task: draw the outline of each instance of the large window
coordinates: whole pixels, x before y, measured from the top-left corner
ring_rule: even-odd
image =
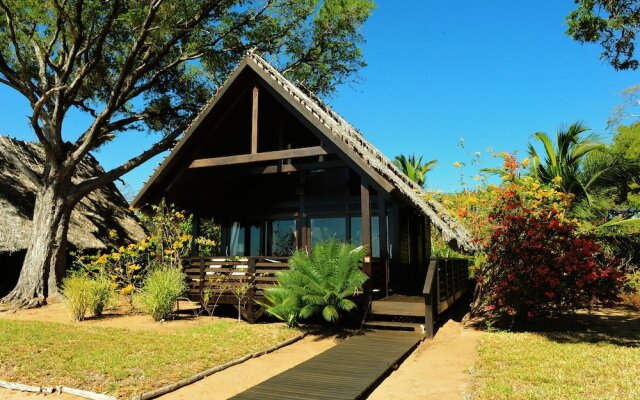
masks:
[[[335,218],[310,218],[311,238],[311,245],[327,240],[334,239],[342,242],[346,241],[346,219],[343,217],[339,217]]]
[[[296,249],[296,221],[292,219],[290,220],[279,220],[271,222],[271,256],[279,256],[286,257],[291,256]]]

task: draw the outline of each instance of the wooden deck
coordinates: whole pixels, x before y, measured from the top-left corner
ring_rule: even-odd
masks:
[[[312,358],[231,398],[234,399],[249,399],[253,400],[268,399],[349,400],[363,398],[375,384],[379,382],[389,370],[414,349],[424,336],[413,332],[375,331],[359,336],[355,336]]]

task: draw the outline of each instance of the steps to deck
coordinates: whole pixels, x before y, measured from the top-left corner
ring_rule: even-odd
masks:
[[[424,317],[425,311],[424,298],[420,297],[415,301],[401,301],[387,300],[373,301],[369,313],[371,315],[390,315],[395,316],[418,317]],[[410,299],[414,299],[411,296]]]
[[[372,301],[364,327],[366,329],[381,330],[412,331],[424,334],[425,310],[424,298],[419,296],[410,296],[394,295],[383,299]]]
[[[400,362],[419,344],[423,336],[414,332],[376,331],[350,338],[330,349],[231,398],[234,399],[249,399],[253,400],[270,399],[347,400],[361,399],[385,376],[387,372]]]

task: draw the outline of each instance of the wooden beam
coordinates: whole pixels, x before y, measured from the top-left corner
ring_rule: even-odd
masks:
[[[258,107],[259,91],[258,86],[254,86],[252,96],[252,119],[251,142],[251,154],[257,154],[258,128]]]
[[[320,146],[316,146],[312,147],[298,148],[293,149],[258,153],[254,154],[247,154],[221,157],[202,159],[195,159],[188,168],[197,168],[221,166],[242,164],[265,161],[270,161],[294,158],[300,158],[324,155],[328,154],[326,150]]]
[[[227,177],[262,175],[284,173],[292,173],[306,171],[318,171],[335,168],[344,167],[346,168],[346,164],[340,160],[331,161],[295,164],[273,165],[254,167],[234,168],[232,171],[224,172],[224,176]]]

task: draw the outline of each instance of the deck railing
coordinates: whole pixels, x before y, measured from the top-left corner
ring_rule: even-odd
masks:
[[[192,258],[185,270],[188,280],[188,297],[193,300],[199,302],[204,308],[213,307],[220,304],[241,304],[244,309],[252,309],[256,304],[256,300],[261,301],[264,297],[264,290],[277,284],[276,273],[289,267],[287,257],[250,256],[252,257],[209,257]]]
[[[423,294],[425,298],[425,333],[428,337],[432,337],[434,332],[434,325],[438,314],[442,313],[464,294],[469,288],[469,260],[460,258],[432,258],[429,263],[423,290]]]

